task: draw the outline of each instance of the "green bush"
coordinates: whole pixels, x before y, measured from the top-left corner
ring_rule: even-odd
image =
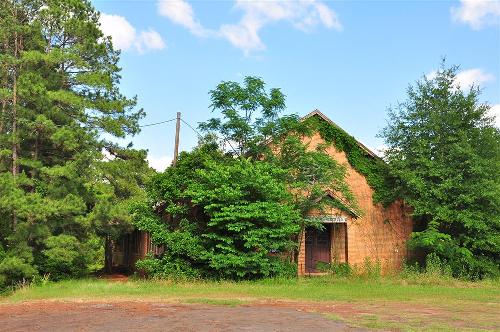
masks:
[[[170,257],[164,256],[160,258],[154,258],[152,254],[136,262],[136,268],[144,273],[149,277],[165,279],[184,280],[199,279],[201,275],[200,269],[194,268],[188,261],[175,257]]]
[[[360,269],[359,274],[364,278],[372,280],[377,280],[381,278],[381,266],[380,261],[372,261],[370,258],[366,257],[363,264]]]
[[[91,273],[103,269],[104,265],[104,240],[101,238],[94,235],[87,240],[82,246],[83,250],[85,253],[85,259],[87,266],[87,270]]]
[[[348,277],[352,276],[353,272],[353,270],[351,266],[347,263],[335,263],[333,264],[332,265],[332,272],[336,275],[340,277]]]
[[[22,280],[30,280],[37,276],[37,272],[35,268],[30,264],[21,258],[13,256],[6,256],[0,263],[0,289],[11,286],[13,286],[18,282]]]
[[[285,174],[283,170],[268,162],[228,158],[221,156],[220,151],[205,151],[203,146],[190,153],[182,153],[176,166],[153,178],[150,194],[160,195],[157,200],[162,202],[161,207],[171,217],[163,219],[150,209],[153,204],[137,205],[134,209],[134,224],[138,228],[149,232],[155,244],[164,246],[165,252],[161,258],[151,258],[139,263],[140,267],[151,276],[172,277],[196,277],[200,276],[218,279],[253,279],[292,274],[289,266],[270,253],[284,253],[294,249],[296,244],[293,238],[300,230],[298,223],[301,217],[296,208],[288,202],[290,194],[279,177]]]
[[[424,264],[422,267],[416,262],[412,264],[403,264],[403,267],[398,277],[408,283],[412,284],[435,285],[449,284],[459,280],[453,278],[453,268],[445,261],[440,258],[436,254],[432,253],[427,256]]]
[[[424,273],[431,276],[442,277],[448,278],[452,276],[452,267],[444,261],[439,258],[435,253],[431,253],[426,257],[425,268]]]
[[[274,271],[270,276],[270,277],[286,279],[292,279],[297,277],[298,269],[297,265],[298,264],[276,258]]]
[[[354,272],[351,266],[347,263],[335,263],[337,262],[330,263],[318,262],[316,266],[316,269],[322,272],[325,272],[330,273],[335,276],[343,278],[350,277],[352,276]]]
[[[60,235],[56,236],[51,236],[45,241],[46,249],[42,251],[43,256],[40,269],[44,274],[48,273],[53,280],[58,280],[71,277],[81,277],[87,272],[86,255],[81,244],[76,237],[69,235]]]
[[[6,252],[4,250],[1,244],[0,245],[0,264],[6,256]]]

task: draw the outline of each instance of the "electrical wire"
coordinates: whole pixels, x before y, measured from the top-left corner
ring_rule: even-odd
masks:
[[[190,128],[201,138],[203,137],[197,130],[184,120],[181,117],[180,120]]]
[[[173,121],[174,121],[177,119],[175,118],[172,119],[159,122],[146,124],[144,125],[140,125],[139,127],[141,128],[146,127],[153,126],[166,123]]]
[[[168,120],[167,120],[155,123],[146,124],[146,125],[139,126],[140,128],[158,125],[170,122],[176,120],[176,118]],[[197,134],[199,138],[203,138],[203,137],[198,131],[181,117],[180,120],[181,121]],[[227,138],[222,140],[227,143],[236,154],[236,151],[228,139]]]

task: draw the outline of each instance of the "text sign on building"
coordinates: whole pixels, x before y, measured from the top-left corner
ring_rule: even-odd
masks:
[[[322,224],[323,223],[347,223],[347,217],[345,216],[338,215],[334,215],[332,216],[325,216],[321,217]]]

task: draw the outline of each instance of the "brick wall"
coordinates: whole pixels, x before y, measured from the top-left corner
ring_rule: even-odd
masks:
[[[368,184],[364,176],[351,167],[344,152],[338,151],[334,146],[327,147],[327,153],[339,163],[347,167],[346,179],[363,213],[359,219],[348,218],[347,225],[347,249],[348,262],[352,265],[362,265],[367,258],[373,262],[377,261],[381,264],[383,272],[399,268],[408,254],[406,243],[411,233],[413,224],[410,215],[402,202],[398,201],[391,204],[387,209],[380,204],[374,204],[372,197],[374,191]],[[305,142],[309,144],[309,149],[315,149],[318,144],[325,143],[318,133],[310,137],[304,138]],[[336,251],[331,253],[333,258],[339,252],[339,248],[331,248]],[[332,238],[332,246],[339,241]]]
[[[299,241],[298,256],[297,260],[298,264],[298,275],[305,275],[306,271],[305,266],[305,233],[306,232],[302,231],[299,236]]]
[[[337,224],[331,224],[331,254],[332,260],[336,263],[343,263],[347,262],[346,251],[346,234],[347,224]]]

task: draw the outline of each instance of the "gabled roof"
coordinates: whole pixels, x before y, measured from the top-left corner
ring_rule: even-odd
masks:
[[[352,136],[321,112],[317,109],[308,114],[301,118],[301,122],[309,118],[316,116],[327,122],[331,125],[342,131],[347,134],[347,135]],[[380,159],[382,159],[367,147],[356,139],[354,137],[354,139],[359,146],[369,155],[374,158]]]
[[[359,219],[360,215],[356,210],[351,207],[349,203],[348,203],[343,199],[336,194],[336,193],[331,190],[326,190],[326,196],[330,196],[329,197],[342,203],[343,207],[344,206],[347,213],[352,214],[350,215],[354,217]]]

